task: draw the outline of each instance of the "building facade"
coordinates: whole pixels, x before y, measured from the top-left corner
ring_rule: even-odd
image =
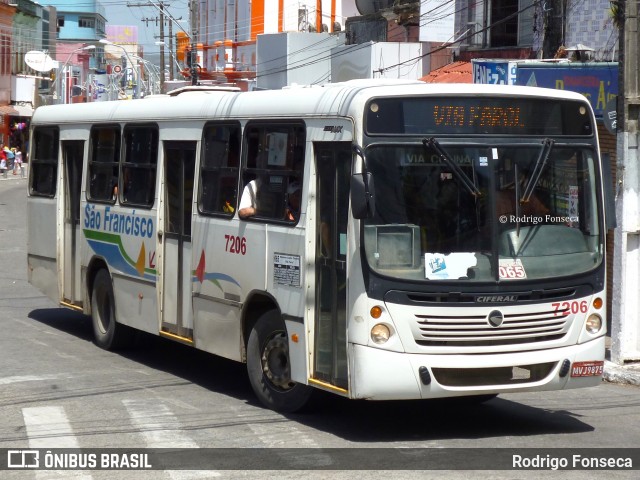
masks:
[[[527,59],[542,58],[541,52],[544,40],[546,15],[554,14],[551,3],[528,0],[455,0],[455,36],[460,42],[455,51],[457,59],[467,61],[473,58],[488,58]],[[570,48],[581,44],[593,49],[592,58],[601,61],[613,61],[617,44],[618,32],[609,13],[611,8],[609,0],[582,0],[577,2],[556,1],[552,5],[559,9],[560,20],[557,24],[560,29],[561,45]]]
[[[224,0],[204,0],[199,2],[195,25],[191,32],[178,32],[176,58],[186,64],[190,63],[188,51],[194,47],[197,49],[198,79],[220,82],[234,82],[241,79],[255,79],[258,61],[256,43],[258,35],[289,32],[321,32],[332,33],[343,29],[344,19],[341,0],[303,0],[293,3],[282,0],[238,0],[231,2]],[[187,68],[184,72],[189,77],[191,69]]]
[[[0,0],[0,105],[8,105],[10,101],[10,90],[12,61],[11,63],[13,42],[13,20],[16,10],[15,6],[9,4],[9,0]]]
[[[57,11],[56,21],[57,39],[59,43],[83,43],[95,42],[106,37],[106,20],[104,7],[96,0],[90,0],[79,2],[72,0],[47,0],[47,4],[55,7]]]
[[[52,50],[52,57],[60,63],[52,88],[53,97],[50,101],[54,103],[81,102],[90,100],[92,96],[91,90],[92,86],[90,72],[104,65],[104,49],[99,40],[106,38],[106,20],[104,7],[96,0],[90,0],[79,2],[72,0],[47,0],[48,4],[56,8],[55,19],[49,17],[49,22],[53,22],[56,30],[56,43]]]

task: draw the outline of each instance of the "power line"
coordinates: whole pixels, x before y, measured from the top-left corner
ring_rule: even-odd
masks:
[[[521,13],[534,7],[538,3],[537,1],[509,15],[486,26],[479,30],[457,39],[455,43],[460,43],[478,34],[489,30],[516,17]],[[450,47],[450,45],[442,45],[436,49],[419,56],[390,66],[380,70],[381,74],[385,71],[405,64],[413,60],[424,58],[428,56]]]

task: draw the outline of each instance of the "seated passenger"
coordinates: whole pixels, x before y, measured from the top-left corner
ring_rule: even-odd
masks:
[[[294,222],[298,220],[300,215],[301,205],[301,191],[300,184],[296,181],[295,181],[288,185],[287,194],[287,205],[285,213],[285,219],[289,221]]]
[[[241,198],[238,210],[238,214],[241,219],[246,219],[256,215],[257,211],[257,196],[260,185],[257,179],[249,182],[244,188]]]

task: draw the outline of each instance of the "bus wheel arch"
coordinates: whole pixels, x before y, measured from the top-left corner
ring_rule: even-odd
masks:
[[[280,312],[277,302],[273,297],[265,292],[252,292],[248,295],[244,305],[242,315],[242,344],[244,348],[243,357],[243,361],[246,362],[246,349],[251,332],[258,321],[264,313],[270,310],[276,310]]]
[[[297,411],[303,408],[309,400],[313,389],[309,386],[292,381],[288,345],[288,337],[285,324],[279,310],[274,303],[273,308],[264,310],[249,310],[244,327],[246,342],[246,360],[249,379],[252,387],[256,395],[265,406],[279,412],[288,413]],[[255,312],[261,312],[256,319]]]

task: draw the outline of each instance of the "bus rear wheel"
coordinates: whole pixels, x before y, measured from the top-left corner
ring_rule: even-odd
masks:
[[[309,400],[313,390],[309,386],[292,381],[290,365],[287,334],[284,324],[277,310],[271,310],[262,315],[257,321],[250,334],[247,346],[247,368],[250,382],[254,391],[261,402],[267,407],[279,412],[288,413],[294,412],[303,408]]]
[[[93,284],[91,299],[91,312],[95,343],[100,347],[107,350],[115,350],[125,347],[128,343],[128,335],[125,326],[117,323],[115,312],[115,299],[111,279],[109,273],[104,269],[100,269],[96,275]]]

